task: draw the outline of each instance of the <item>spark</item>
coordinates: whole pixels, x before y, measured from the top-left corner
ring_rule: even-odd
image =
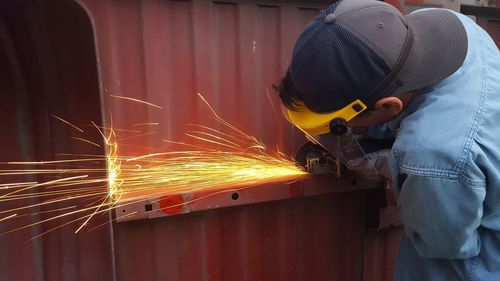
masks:
[[[162,107],[154,104],[152,103],[137,99],[123,96],[111,95],[110,96],[115,98],[127,100],[136,102],[144,104],[160,109],[162,109]]]
[[[163,196],[201,190],[217,191],[232,188],[282,181],[296,180],[305,176],[306,172],[296,166],[293,159],[279,152],[272,152],[263,144],[254,137],[246,134],[220,117],[200,93],[201,100],[206,104],[215,120],[226,128],[225,132],[202,125],[190,124],[199,128],[195,131],[188,131],[184,134],[192,139],[193,143],[180,142],[164,140],[166,142],[185,145],[196,149],[192,150],[152,153],[129,158],[122,162],[118,178],[122,179],[120,187],[123,201],[133,200],[145,192],[161,193]],[[214,149],[214,145],[219,149]]]
[[[295,163],[288,159],[277,156],[273,158],[266,155],[252,152],[192,151],[186,154],[162,158],[150,156],[131,160],[129,164],[122,164],[121,174],[119,176],[122,180],[121,190],[125,200],[133,197],[134,192],[151,190],[160,192],[164,195],[175,194],[200,190],[218,190],[226,188],[289,180],[304,176],[305,172],[296,167]],[[141,165],[141,170],[136,169],[137,164]]]
[[[12,215],[2,218],[0,218],[0,222],[3,221],[13,218],[17,216],[17,214],[12,214]]]
[[[274,116],[276,120],[276,125],[277,123],[280,128],[281,126],[280,117],[279,119],[278,114],[273,101],[271,97],[270,92],[268,87],[266,87],[266,95],[268,99],[270,105],[273,111]]]
[[[52,117],[70,126],[74,128],[82,133],[85,131],[83,130],[78,127],[74,125],[68,121],[62,118],[55,115],[51,114]]]
[[[94,215],[98,213],[100,209],[108,200],[107,196],[106,198],[103,199],[103,200],[93,212],[90,216],[88,216],[86,220],[76,229],[74,233],[77,234],[83,227],[87,225],[87,224]]]
[[[94,128],[96,127],[102,130],[113,130],[113,132],[128,132],[137,133],[141,133],[141,131],[128,129],[114,128],[103,126],[99,126],[96,124],[91,122],[91,124],[88,124],[86,125]]]
[[[135,138],[147,136],[156,134],[159,132],[147,132],[149,133],[144,133],[136,135],[126,137],[122,137],[121,136],[120,141],[126,140],[129,140]]]
[[[186,124],[189,126],[197,127],[203,129],[201,130],[206,130],[221,136],[223,136],[238,142],[242,143],[244,144],[249,142],[246,140],[247,136],[245,136],[245,139],[238,138],[230,134],[229,134],[222,132],[221,131],[207,126],[196,124]]]
[[[15,164],[24,165],[28,165],[32,164],[34,165],[38,164],[42,165],[49,164],[55,164],[59,163],[64,164],[62,163],[79,162],[85,162],[99,160],[101,159],[97,158],[92,158],[90,159],[67,159],[61,160],[41,161],[36,161],[16,162],[7,162],[7,164],[17,165]]]
[[[88,175],[79,175],[81,176],[77,176],[59,179],[49,181],[28,186],[8,193],[4,195],[0,196],[0,199],[12,196],[13,195],[19,193],[28,189],[31,189],[37,187],[54,185],[61,182],[69,181],[88,177]]]
[[[185,147],[188,147],[193,148],[206,150],[208,148],[200,146],[186,143],[184,142],[173,141],[171,140],[165,140],[165,139],[161,141],[168,143],[181,145]]]
[[[88,143],[97,147],[101,147],[100,145],[94,142],[81,138],[75,137],[70,137],[73,139]]]
[[[180,153],[178,152],[163,152],[161,153],[154,153],[140,156],[132,158],[126,159],[127,162],[130,161],[138,160],[151,157],[164,155],[171,154]],[[135,165],[139,165],[139,166],[141,165],[137,164]]]
[[[223,142],[218,144],[224,145],[222,143],[228,144],[227,145],[230,147],[238,148],[241,147],[240,145],[234,142],[228,140],[221,136],[219,136],[209,133],[201,131],[188,131],[187,130],[186,135],[191,136],[195,138],[200,137],[195,135],[203,135],[203,136],[215,139],[219,141]]]
[[[19,216],[32,216],[42,214],[44,214],[58,212],[67,210],[77,208],[77,206],[75,205],[72,206],[60,208],[44,211],[37,212],[29,214],[21,215]]]
[[[177,149],[163,150],[159,148],[143,147],[153,150],[148,153],[137,155],[126,155],[121,153],[121,148],[127,146],[138,146],[125,143],[124,140],[132,138],[118,138],[116,132],[130,130],[113,128],[112,120],[108,127],[98,125],[91,120],[92,127],[99,132],[101,140],[92,140],[76,137],[70,138],[98,146],[98,142],[104,143],[105,155],[59,153],[66,159],[53,160],[0,163],[4,165],[10,165],[12,169],[0,169],[0,179],[9,179],[22,175],[37,176],[36,180],[0,183],[0,202],[17,202],[16,207],[0,211],[7,216],[0,218],[0,222],[34,214],[41,216],[38,221],[17,227],[1,234],[2,235],[65,218],[64,222],[33,237],[35,239],[65,226],[78,224],[74,231],[75,235],[86,228],[94,229],[105,224],[90,225],[96,215],[143,200],[155,201],[160,197],[199,191],[208,191],[202,198],[217,194],[256,186],[267,183],[296,181],[305,177],[307,173],[296,166],[294,160],[277,149],[274,152],[256,138],[245,133],[219,116],[203,96],[198,93],[199,97],[206,105],[212,118],[223,129],[218,129],[202,124],[188,124],[189,129],[184,132],[187,141],[163,140],[163,142],[176,145]],[[118,98],[130,100],[159,108],[157,105],[127,97],[112,96]],[[137,123],[133,126],[159,125],[159,123]],[[74,128],[79,128],[62,118],[63,122]],[[136,131],[143,136],[152,133]],[[60,205],[65,203],[70,206]]]
[[[159,125],[159,122],[150,122],[148,123],[139,123],[131,125],[134,127],[137,126],[155,126]]]
[[[91,231],[109,224],[115,221],[117,221],[128,217],[132,217],[138,214],[138,211],[135,211],[128,213],[124,215],[118,216],[116,216],[116,218],[109,220],[106,221],[100,224],[89,229],[87,230],[90,231]]]
[[[237,146],[230,144],[225,143],[216,139],[215,140],[209,137],[207,138],[200,136],[196,136],[198,135],[190,133],[186,133],[184,134],[195,139],[200,140],[205,142],[210,143],[229,148],[233,148],[238,149],[238,146]]]
[[[8,189],[17,188],[31,185],[39,183],[37,182],[21,182],[19,183],[8,183],[0,185],[0,188],[3,189],[7,190]]]

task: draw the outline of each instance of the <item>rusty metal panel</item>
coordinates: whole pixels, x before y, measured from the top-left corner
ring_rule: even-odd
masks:
[[[116,127],[129,127],[136,123],[153,121],[161,123],[156,130],[162,133],[134,141],[162,147],[161,139],[184,139],[185,125],[189,123],[202,123],[209,116],[206,107],[197,96],[197,92],[201,92],[221,116],[251,135],[258,136],[265,144],[278,145],[284,152],[292,153],[304,139],[300,134],[291,130],[292,126],[276,116],[266,94],[272,83],[277,82],[286,69],[294,40],[300,31],[311,18],[318,13],[319,8],[291,7],[284,5],[258,5],[250,3],[239,4],[232,2],[210,1],[81,1],[94,21],[103,97],[104,108],[109,108]],[[111,94],[128,96],[162,105],[163,111],[134,104],[115,101],[108,96]],[[273,104],[278,105],[277,97],[272,93]],[[136,152],[135,147],[122,153]]]
[[[154,222],[149,221],[127,222],[116,227],[115,240],[117,247],[117,275],[119,280],[362,280],[363,271],[363,232],[364,208],[369,193],[344,193],[334,196],[324,196],[231,208],[160,219]]]
[[[276,95],[272,93],[271,84],[277,82],[287,67],[293,41],[303,27],[319,10],[318,4],[292,6],[282,2],[261,4],[217,1],[81,1],[93,19],[101,78],[101,89],[105,123],[116,128],[128,129],[139,123],[159,123],[144,136],[122,135],[128,143],[121,142],[120,155],[137,155],[171,149],[176,147],[162,140],[187,141],[185,136],[186,124],[202,124],[221,130],[221,125],[212,121],[210,112],[197,93],[201,93],[221,117],[250,135],[254,136],[271,147],[292,155],[300,143],[304,142],[304,137],[279,116],[279,102]],[[131,97],[160,105],[162,109],[114,99],[116,95]]]
[[[113,126],[127,128],[135,123],[159,122],[158,134],[134,139],[135,146],[125,147],[123,153],[140,153],[138,145],[168,148],[161,139],[184,140],[184,124],[207,122],[206,106],[198,99],[197,92],[201,92],[223,118],[269,145],[278,147],[290,155],[305,139],[281,118],[277,118],[269,99],[276,105],[280,102],[271,91],[271,84],[277,82],[288,66],[292,46],[300,31],[328,2],[252,1],[99,1],[79,0],[93,21],[103,106],[111,112],[104,112],[104,120],[110,124],[112,115]],[[320,196],[234,207],[150,220],[133,221],[114,224],[116,268],[117,280],[363,280],[365,264],[371,264],[372,259],[363,259],[367,212],[378,212],[367,207],[373,191],[351,191]],[[121,95],[148,101],[161,106],[162,110],[114,100],[109,95]],[[382,259],[387,253],[372,251],[371,258]],[[351,184],[341,181],[332,182],[344,188]],[[249,192],[248,196],[267,193],[263,187],[261,193]]]
[[[98,80],[91,24],[88,17],[80,6],[73,2],[65,1],[3,1],[0,5],[0,110],[0,162],[13,161],[37,161],[58,158],[57,153],[80,153],[103,154],[102,149],[78,145],[70,141],[73,132],[53,119],[48,115],[55,114],[79,122],[100,119]],[[72,216],[0,236],[0,280],[112,280],[113,274],[110,227],[105,227],[75,235],[73,227],[63,228],[31,241],[29,239],[76,218]],[[0,233],[5,232],[21,226],[48,218],[50,214],[43,213],[0,223]],[[43,199],[31,199],[21,202],[1,202],[0,207],[1,211],[38,202]],[[0,185],[11,180],[37,180],[37,177],[24,176],[16,178],[1,177]],[[76,200],[59,204],[58,208],[81,203]],[[34,213],[49,210],[43,206],[30,209]],[[96,219],[97,224],[108,221],[107,216]]]
[[[279,116],[279,102],[270,85],[277,82],[286,69],[294,40],[302,28],[319,10],[318,4],[293,6],[284,2],[260,4],[217,1],[82,1],[94,23],[101,80],[101,89],[105,123],[116,128],[128,129],[139,123],[155,122],[159,124],[142,136],[128,136],[125,132],[118,137],[128,139],[126,144],[121,142],[120,155],[139,155],[173,149],[175,145],[165,143],[164,140],[187,141],[185,136],[186,124],[201,124],[220,129],[220,124],[214,123],[208,109],[196,93],[201,93],[219,115],[240,129],[272,147],[291,155],[304,140],[303,136]],[[116,95],[131,97],[160,105],[162,109],[114,99]]]
[[[135,138],[132,146],[123,147],[122,153],[133,154],[151,150],[145,147],[169,148],[161,139],[183,139],[184,124],[207,122],[207,109],[195,93],[200,91],[225,119],[271,146],[277,146],[290,155],[305,139],[274,112],[270,98],[278,105],[277,96],[265,94],[285,71],[296,36],[327,1],[162,1],[109,0],[105,1],[82,0],[75,2],[66,0],[40,1],[9,1],[1,5],[0,54],[2,77],[9,77],[0,82],[3,139],[0,161],[57,158],[57,152],[104,154],[101,149],[90,150],[67,140],[72,132],[49,118],[49,113],[56,113],[79,123],[95,120],[117,127],[128,128],[134,124],[159,121],[156,134]],[[242,202],[251,203],[287,198],[295,199],[220,209],[164,218],[120,223],[108,224],[91,232],[74,235],[72,229],[63,229],[21,246],[26,239],[51,227],[31,228],[26,232],[0,237],[0,250],[10,255],[0,255],[0,279],[5,280],[361,280],[381,280],[385,277],[366,279],[376,265],[391,266],[395,251],[393,235],[373,231],[367,236],[368,220],[378,211],[373,202],[379,189],[353,182],[350,177],[332,181],[335,190],[327,190],[325,184],[313,186],[307,192],[300,188],[269,185],[255,192],[242,193]],[[113,94],[149,101],[162,106],[162,110],[111,99]],[[109,218],[100,216],[94,223],[105,223]],[[261,199],[246,201],[252,195]],[[383,242],[390,246],[380,251]]]
[[[115,210],[117,222],[134,220],[155,218],[172,215],[184,214],[201,211],[256,203],[306,197],[343,192],[350,192],[380,188],[379,182],[372,182],[357,178],[353,173],[346,174],[340,178],[324,177],[309,178],[289,183],[272,183],[250,186],[236,189],[230,188],[219,191],[207,190],[173,195],[163,196],[159,198],[152,197],[142,200],[135,200],[132,202],[126,202],[122,205],[118,204]]]
[[[400,241],[403,234],[403,227],[396,227],[385,230],[370,230],[366,233],[365,238],[364,261],[364,281],[393,280],[393,274],[395,267]]]

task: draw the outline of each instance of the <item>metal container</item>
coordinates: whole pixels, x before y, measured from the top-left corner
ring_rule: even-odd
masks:
[[[0,90],[3,116],[1,132],[10,132],[2,138],[1,161],[46,159],[57,157],[59,152],[82,153],[104,153],[102,149],[82,146],[67,139],[76,133],[51,119],[49,114],[57,114],[79,123],[91,120],[117,128],[129,128],[142,123],[159,122],[145,135],[133,137],[121,153],[131,155],[148,151],[148,147],[167,149],[172,148],[162,140],[185,140],[185,124],[211,122],[206,107],[197,94],[201,93],[221,117],[273,148],[292,155],[305,138],[279,116],[279,101],[271,88],[286,71],[294,41],[307,22],[329,3],[325,1],[149,1],[38,0],[30,2],[8,1],[0,6],[0,56],[3,81]],[[71,229],[63,228],[26,244],[26,238],[44,232],[44,227],[35,227],[0,238],[0,250],[10,255],[0,255],[0,280],[387,280],[391,279],[401,228],[379,229],[379,210],[385,207],[384,191],[377,183],[365,182],[351,175],[340,179],[321,179],[292,184],[283,183],[249,188],[233,196],[234,192],[219,195],[178,210],[179,215],[124,222],[105,223],[112,218],[101,216],[95,223],[105,225],[90,232],[75,235]],[[157,104],[163,109],[112,97],[129,97]]]

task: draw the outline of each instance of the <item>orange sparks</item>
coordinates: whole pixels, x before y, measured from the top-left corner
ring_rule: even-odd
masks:
[[[162,107],[149,102],[144,101],[137,99],[123,96],[111,95],[110,95],[111,97],[121,99],[132,101],[144,104],[150,106],[160,109],[162,109]]]
[[[30,202],[10,209],[0,211],[5,217],[0,218],[0,222],[30,215],[43,215],[39,220],[8,231],[3,234],[68,217],[63,224],[35,236],[35,238],[70,224],[79,224],[74,232],[77,233],[89,225],[94,216],[142,200],[154,200],[160,196],[174,195],[197,191],[209,191],[210,195],[267,183],[298,180],[306,176],[306,172],[296,166],[293,159],[278,151],[272,151],[257,139],[245,133],[220,117],[200,93],[197,94],[207,106],[213,118],[223,129],[219,130],[205,125],[188,124],[189,128],[185,133],[188,141],[162,140],[177,148],[163,151],[155,148],[156,152],[139,155],[120,155],[120,148],[129,144],[119,143],[128,137],[118,139],[111,123],[109,127],[99,126],[92,121],[92,126],[99,132],[105,147],[105,155],[64,154],[66,159],[45,161],[14,162],[2,163],[14,168],[0,170],[0,179],[26,175],[38,178],[17,182],[0,183],[0,202]],[[162,109],[162,107],[143,101],[127,97],[110,95],[116,98],[132,101]],[[98,142],[78,137],[70,138],[99,147]],[[59,117],[51,116],[82,132],[78,127]],[[159,125],[155,122],[134,124],[134,127]],[[82,200],[88,202],[83,206],[74,203]],[[30,166],[25,169],[16,168],[23,165]],[[134,130],[144,136],[150,134]],[[65,201],[69,206],[62,206]],[[103,224],[88,228],[93,229]]]
[[[78,127],[74,125],[68,121],[62,118],[55,115],[51,114],[52,117],[62,122],[79,131],[83,133],[84,131]]]
[[[2,218],[0,218],[0,222],[3,221],[13,218],[17,216],[17,214],[12,214],[12,215]]]
[[[149,123],[139,123],[131,125],[134,127],[139,126],[155,126],[159,125],[159,122],[151,122]]]
[[[81,138],[75,137],[71,137],[71,139],[73,139],[88,143],[97,147],[101,147],[100,145],[94,142]]]

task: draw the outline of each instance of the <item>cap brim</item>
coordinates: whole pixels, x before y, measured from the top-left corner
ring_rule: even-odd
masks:
[[[410,55],[398,77],[403,83],[402,87],[398,89],[398,92],[406,92],[433,85],[444,79],[454,73],[463,63],[466,57],[468,44],[466,32],[464,27],[456,15],[449,11],[442,9],[429,9],[415,12],[405,16],[414,36],[414,44]]]

